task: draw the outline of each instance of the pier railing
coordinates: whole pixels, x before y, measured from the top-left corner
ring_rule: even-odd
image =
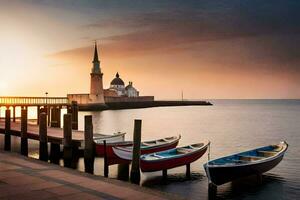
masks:
[[[35,106],[54,105],[68,105],[72,102],[69,102],[68,98],[64,97],[22,97],[4,96],[0,96],[0,106]]]

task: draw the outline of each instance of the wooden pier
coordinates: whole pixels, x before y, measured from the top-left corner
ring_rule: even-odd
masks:
[[[47,123],[53,127],[61,127],[60,121],[61,109],[66,108],[68,111],[68,113],[73,113],[72,118],[72,128],[76,130],[78,127],[78,107],[77,102],[73,101],[74,102],[69,102],[68,98],[62,97],[22,97],[4,96],[0,96],[0,108],[4,107],[7,109],[12,109],[12,121],[15,122],[17,117],[16,114],[16,107],[20,107],[22,111],[23,109],[28,110],[28,107],[36,107],[37,111],[36,119],[39,124],[39,117],[41,112],[45,112],[47,115]]]

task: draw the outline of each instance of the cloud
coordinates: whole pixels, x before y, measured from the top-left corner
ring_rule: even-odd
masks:
[[[101,32],[105,29],[113,28],[122,30],[122,32],[106,37],[99,38],[104,54],[110,55],[111,58],[123,58],[134,57],[157,54],[157,55],[189,52],[200,59],[210,62],[219,61],[219,65],[224,64],[224,66],[236,68],[250,67],[257,69],[264,66],[260,71],[284,71],[299,72],[300,60],[300,52],[298,49],[300,42],[300,4],[294,1],[281,1],[277,0],[269,1],[263,1],[251,0],[239,1],[235,0],[229,1],[221,0],[217,2],[205,1],[188,1],[187,5],[183,5],[178,1],[161,6],[162,8],[156,10],[157,4],[153,5],[146,11],[128,12],[124,14],[102,18],[95,22],[84,25],[84,27],[94,29],[94,32]],[[65,55],[74,52],[78,55],[91,51],[89,47],[85,47],[77,49],[65,51],[60,53]]]

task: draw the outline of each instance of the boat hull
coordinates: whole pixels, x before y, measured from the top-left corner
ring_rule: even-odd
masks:
[[[206,147],[198,151],[196,151],[190,154],[185,155],[181,157],[165,159],[152,161],[142,160],[140,160],[141,171],[144,172],[151,172],[165,170],[174,168],[185,165],[189,164],[197,160],[201,157],[203,156],[203,155],[207,150],[207,145]]]
[[[114,157],[114,153],[112,147],[116,147],[117,146],[122,147],[131,146],[134,144],[131,142],[124,141],[124,142],[111,143],[107,143],[106,146],[106,153],[108,157]],[[103,143],[100,143],[96,144],[96,152],[97,156],[103,157],[104,155],[104,145]]]
[[[244,177],[252,175],[259,175],[264,173],[272,169],[280,163],[284,156],[286,149],[287,151],[287,146],[280,154],[265,160],[263,160],[260,162],[255,162],[246,164],[236,165],[208,165],[207,162],[204,166],[206,172],[210,181],[211,182],[216,185],[221,185],[234,180]]]
[[[180,137],[175,140],[165,144],[149,147],[141,147],[141,155],[145,154],[154,153],[160,151],[168,150],[174,148],[178,145],[180,138]],[[115,147],[128,147],[133,146],[133,142],[131,141],[122,141],[124,142],[107,143],[106,146],[106,154],[109,159],[113,159],[117,160],[118,157],[114,152],[112,148]],[[98,156],[104,156],[104,144],[102,143],[96,143],[96,152]]]
[[[131,162],[132,152],[128,152],[127,158],[128,157],[131,159],[124,159],[120,157],[113,151],[112,147],[115,147],[113,146],[109,146],[111,147],[107,148],[108,163],[109,165],[118,164],[130,164]],[[166,144],[159,146],[153,147],[146,149],[141,148],[141,155],[153,153],[167,150],[171,149],[176,148],[179,142],[179,139],[171,143]],[[128,146],[130,146],[129,144]]]

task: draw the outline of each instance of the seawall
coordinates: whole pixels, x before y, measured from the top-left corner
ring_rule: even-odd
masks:
[[[213,105],[213,104],[207,101],[142,101],[138,102],[109,102],[105,104],[80,104],[79,106],[79,110],[82,111],[94,111],[109,110],[130,109],[145,108],[154,107],[158,107],[179,106],[209,106]]]

